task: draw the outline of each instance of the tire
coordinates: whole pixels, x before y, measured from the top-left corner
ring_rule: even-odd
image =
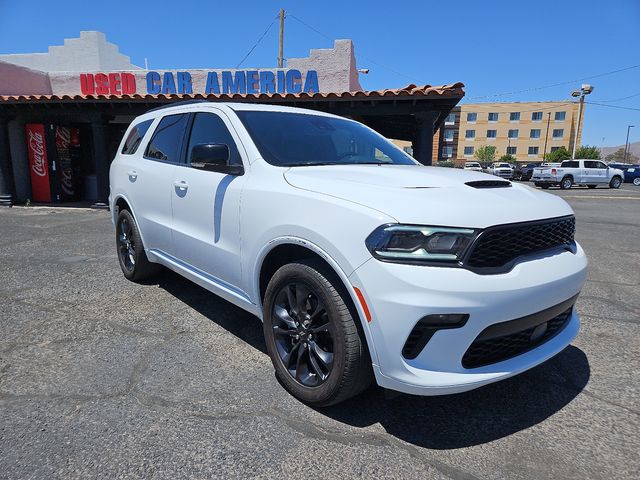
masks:
[[[594,189],[598,186],[596,185],[588,185],[586,186],[590,189]]]
[[[372,382],[371,362],[365,340],[357,324],[359,320],[349,307],[350,300],[339,278],[321,262],[310,259],[285,265],[276,271],[267,287],[263,304],[263,325],[267,349],[275,369],[276,376],[288,392],[303,402],[316,407],[323,407],[339,403],[365,390]]]
[[[640,186],[640,177],[637,177],[633,179],[633,184],[636,186]]]
[[[613,189],[617,189],[621,187],[622,182],[621,178],[618,176],[614,176],[611,180],[609,184],[609,187]]]
[[[121,269],[125,277],[131,281],[138,282],[146,279],[156,274],[159,270],[160,266],[149,261],[146,255],[137,225],[131,213],[127,210],[120,210],[118,214],[116,225],[116,245],[118,258]]]
[[[573,185],[573,180],[571,177],[567,176],[563,178],[560,183],[560,187],[562,190],[566,190],[570,189]]]

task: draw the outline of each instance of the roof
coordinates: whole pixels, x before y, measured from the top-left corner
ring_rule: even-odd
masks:
[[[194,99],[226,101],[247,101],[256,100],[260,101],[321,100],[350,100],[362,98],[373,99],[379,98],[392,99],[428,97],[435,99],[442,98],[462,98],[464,94],[464,83],[457,82],[453,84],[434,86],[429,85],[417,86],[412,84],[399,89],[392,89],[335,93],[299,93],[224,94],[173,94],[143,95],[139,94],[127,95],[0,95],[0,104],[10,104],[35,102],[39,103],[58,102],[113,102],[123,102],[156,100],[187,100]]]

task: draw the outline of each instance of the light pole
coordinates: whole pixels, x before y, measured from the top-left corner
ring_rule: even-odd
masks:
[[[626,140],[625,145],[624,158],[623,163],[627,163],[627,158],[629,147],[629,136],[630,128],[634,128],[636,126],[634,125],[628,125],[627,132]]]
[[[584,106],[584,97],[592,92],[594,88],[593,86],[586,84],[582,84],[580,90],[575,90],[570,94],[574,97],[580,97],[579,109],[578,114],[577,124],[574,136],[574,140],[572,152],[572,159],[575,159],[575,154],[577,146],[578,138],[578,134],[580,127],[581,119]]]

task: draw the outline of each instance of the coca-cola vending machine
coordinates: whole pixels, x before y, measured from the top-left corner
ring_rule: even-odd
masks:
[[[36,202],[50,202],[73,201],[79,198],[81,172],[80,171],[81,156],[80,133],[78,128],[46,124],[26,124],[27,145],[32,189],[32,200]]]

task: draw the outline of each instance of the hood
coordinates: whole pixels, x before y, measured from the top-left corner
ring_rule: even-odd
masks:
[[[285,180],[294,187],[335,197],[369,207],[392,217],[401,223],[423,224],[480,228],[485,228],[492,225],[543,219],[573,214],[568,204],[559,197],[513,182],[510,187],[494,188],[476,188],[465,183],[479,181],[507,182],[497,177],[474,171],[450,168],[413,165],[345,165],[341,166],[318,166],[292,167],[284,173]]]

